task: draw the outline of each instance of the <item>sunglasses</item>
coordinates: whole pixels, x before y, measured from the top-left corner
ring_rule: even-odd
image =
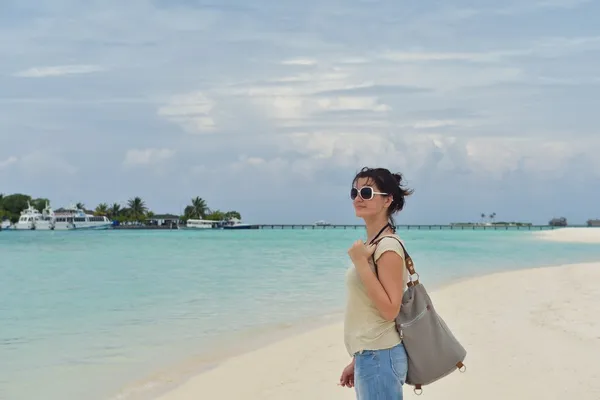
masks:
[[[356,197],[360,195],[360,197],[364,200],[371,200],[376,194],[381,195],[388,195],[388,193],[376,192],[372,187],[368,186],[365,186],[359,189],[353,187],[350,192],[350,197],[353,201]]]

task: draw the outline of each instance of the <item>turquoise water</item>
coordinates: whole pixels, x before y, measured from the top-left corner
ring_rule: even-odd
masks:
[[[0,398],[13,400],[130,399],[145,395],[161,387],[165,371],[183,365],[188,373],[210,353],[218,353],[217,346],[236,341],[310,317],[329,315],[341,311],[344,304],[344,274],[349,262],[346,252],[350,244],[363,236],[363,229],[289,230],[262,230],[51,232],[0,232]],[[463,277],[503,270],[600,260],[600,245],[555,243],[537,240],[530,231],[410,231],[398,231],[405,240],[423,282],[431,288]]]

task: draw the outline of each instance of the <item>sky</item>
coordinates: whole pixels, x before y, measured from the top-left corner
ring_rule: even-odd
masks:
[[[321,219],[334,223],[358,223],[348,194],[354,174],[363,166],[384,167],[403,174],[414,193],[396,219],[399,224],[480,221],[480,214],[496,212],[496,219],[546,224],[551,218],[565,216],[572,225],[600,216],[600,24],[600,3],[589,0],[424,1],[332,0],[276,1],[128,0],[2,0],[0,8],[0,193],[23,193],[51,199],[54,208],[80,202],[93,209],[100,202],[125,204],[130,197],[141,196],[154,213],[181,213],[193,196],[203,197],[211,209],[238,210],[246,223],[310,223]]]

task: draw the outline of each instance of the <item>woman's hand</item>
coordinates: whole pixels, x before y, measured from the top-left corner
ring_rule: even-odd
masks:
[[[339,383],[341,386],[350,388],[354,387],[354,361],[345,367],[340,378],[340,383]]]
[[[357,239],[353,244],[348,251],[348,253],[353,263],[357,266],[360,264],[364,264],[365,260],[367,262],[374,252],[376,247],[375,245],[365,245],[363,241]]]

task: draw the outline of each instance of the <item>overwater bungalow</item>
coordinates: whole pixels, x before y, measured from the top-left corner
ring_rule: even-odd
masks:
[[[564,227],[567,226],[567,220],[565,217],[561,217],[559,218],[553,218],[553,219],[549,221],[549,225],[552,226],[560,226]]]

